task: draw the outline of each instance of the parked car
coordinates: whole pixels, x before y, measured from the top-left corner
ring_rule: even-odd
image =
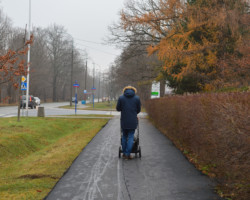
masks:
[[[78,101],[75,97],[74,97],[72,97],[72,102],[76,103],[75,102],[75,100],[77,105]]]
[[[29,95],[28,106],[29,107],[32,109],[36,108],[37,105],[35,100],[33,96],[31,95]],[[20,106],[21,108],[25,108],[26,106],[26,95],[22,95],[20,98]]]
[[[34,97],[36,104],[36,105],[40,105],[40,101],[41,102],[39,98],[38,97]]]

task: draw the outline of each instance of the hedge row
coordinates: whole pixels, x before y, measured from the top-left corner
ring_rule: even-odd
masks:
[[[181,149],[186,154],[190,161],[194,163],[198,168],[208,175],[214,177],[218,180],[218,192],[224,197],[231,199],[244,200],[250,198],[250,108],[250,92],[243,93],[229,93],[207,94],[202,94],[182,96],[170,96],[158,99],[153,99],[146,102],[146,108],[149,116],[157,128],[173,141],[177,147]]]

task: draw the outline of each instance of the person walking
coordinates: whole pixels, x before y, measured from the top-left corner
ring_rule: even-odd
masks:
[[[141,104],[140,99],[136,94],[137,91],[135,87],[131,86],[126,86],[123,90],[123,94],[119,98],[116,106],[116,110],[121,112],[121,119],[122,139],[122,144],[123,158],[127,159],[131,159],[133,158],[130,154],[132,150],[134,137],[135,129],[137,128],[138,122],[137,114],[140,113],[141,109]]]

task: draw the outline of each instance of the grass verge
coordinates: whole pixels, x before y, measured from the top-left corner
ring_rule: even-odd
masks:
[[[53,187],[58,180],[69,167],[82,150],[96,134],[108,121],[108,119],[77,119],[55,118],[22,118],[20,122],[16,122],[16,118],[2,118],[0,121],[0,193],[1,200],[6,199],[43,199]]]
[[[93,110],[110,111],[110,110],[115,111],[116,109],[116,102],[114,101],[112,102],[98,102],[100,103],[96,102],[95,101],[94,108],[92,103],[90,103],[86,104],[87,107],[81,108],[78,106],[77,109],[80,110]],[[71,105],[66,105],[68,106],[61,106],[58,108],[71,109],[75,109],[75,105],[69,106]]]
[[[116,111],[116,106],[117,102],[115,101],[110,102],[112,103],[104,102],[98,102],[100,103],[96,102],[94,105],[94,109],[93,106],[93,104],[91,103],[86,104],[87,107],[83,108],[79,108],[79,106],[76,108],[79,110],[93,110],[108,111],[113,110],[111,111]],[[75,109],[75,107],[73,104],[72,106],[68,105],[66,106],[61,106],[58,108],[71,109]],[[141,109],[142,109],[141,112],[146,112],[146,110],[143,106]]]
[[[112,118],[113,116],[113,115],[97,114],[79,114],[75,115],[60,115],[46,116],[49,117],[53,117],[58,118],[56,117],[63,118]]]

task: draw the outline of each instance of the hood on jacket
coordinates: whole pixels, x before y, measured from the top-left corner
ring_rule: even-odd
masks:
[[[124,95],[127,97],[133,97],[136,93],[137,92],[136,88],[135,88],[131,86],[126,86],[123,90]]]
[[[135,93],[137,93],[137,91],[135,87],[131,86],[126,86],[125,88],[124,86],[123,92],[124,94],[125,90],[130,89],[134,90]]]

